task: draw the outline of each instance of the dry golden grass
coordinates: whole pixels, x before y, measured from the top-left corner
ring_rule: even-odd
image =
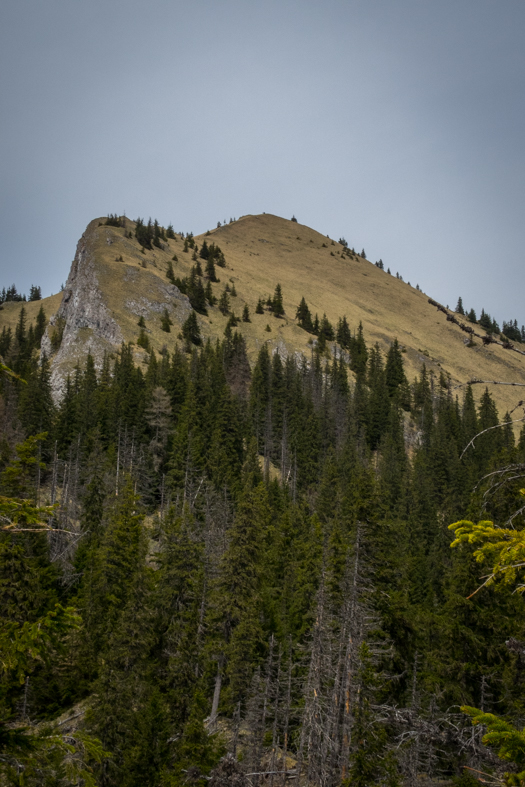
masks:
[[[341,245],[303,225],[268,214],[249,216],[206,233],[206,241],[218,244],[225,254],[228,267],[215,269],[221,282],[213,285],[214,294],[219,297],[226,283],[235,284],[237,297],[231,298],[231,308],[239,318],[245,303],[250,307],[251,323],[239,323],[239,329],[246,338],[250,360],[254,360],[262,344],[266,342],[284,352],[310,354],[312,337],[296,325],[295,311],[303,295],[313,315],[325,313],[335,326],[339,317],[346,316],[352,331],[362,322],[367,344],[378,343],[384,353],[396,336],[403,349],[407,375],[412,380],[424,364],[437,375],[442,371],[457,385],[473,377],[489,380],[525,382],[525,358],[498,347],[466,346],[463,333],[428,303],[428,296],[381,270],[367,260],[346,255]],[[156,249],[142,253],[135,239],[126,237],[135,224],[127,219],[125,228],[105,227],[102,219],[91,222],[86,232],[96,259],[96,271],[103,299],[121,328],[125,341],[137,342],[137,304],[142,304],[152,348],[174,348],[185,313],[182,308],[172,314],[173,326],[169,334],[160,329],[161,313],[150,305],[169,301],[165,294],[167,263],[176,253],[178,261],[172,263],[176,277],[187,276],[193,264],[191,251],[184,253],[182,239],[170,240],[164,250]],[[255,315],[256,300],[273,295],[277,283],[281,283],[286,314],[281,320],[269,314]],[[203,337],[214,339],[223,335],[227,319],[215,307],[210,309],[207,317],[198,316]],[[492,387],[492,391],[501,415],[514,407],[519,398],[519,389]],[[16,324],[20,304],[7,304],[0,313],[0,326]],[[60,295],[42,301],[48,317],[58,308]],[[36,316],[40,303],[25,304],[31,322]],[[137,357],[146,360],[146,355],[137,347]],[[205,237],[201,235],[195,238],[200,248]],[[479,397],[484,387],[476,385],[475,394]]]
[[[43,306],[47,321],[57,311],[62,299],[62,293],[58,293],[40,301],[24,302],[10,302],[3,304],[0,310],[0,330],[5,326],[6,328],[10,327],[13,332],[19,319],[21,308],[25,306],[27,321],[26,323],[27,327],[36,322],[36,318],[41,306]]]

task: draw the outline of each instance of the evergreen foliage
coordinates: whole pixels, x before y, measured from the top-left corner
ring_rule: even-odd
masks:
[[[168,261],[168,266],[166,274],[167,279],[173,284],[175,285],[176,281],[173,268],[172,261]]]
[[[17,302],[26,301],[26,296],[18,292],[16,286],[13,284],[12,286],[7,288],[3,288],[0,294],[0,304],[7,302]]]
[[[277,283],[274,295],[271,303],[271,307],[272,311],[276,317],[280,317],[284,316],[284,307],[283,302],[281,285]]]
[[[305,330],[313,334],[313,325],[310,311],[308,306],[303,295],[299,305],[296,311],[296,318],[300,326]]]
[[[201,339],[200,330],[196,313],[193,309],[192,311],[182,326],[182,335],[186,345],[186,351],[189,352],[191,348],[191,345],[201,345]]]
[[[167,308],[166,307],[163,311],[161,318],[161,326],[162,330],[169,333],[173,324],[170,318]]]
[[[28,301],[36,301],[41,300],[42,296],[41,291],[41,287],[39,286],[31,285],[30,290]]]
[[[228,292],[229,291],[225,288],[222,293],[218,303],[218,307],[222,314],[225,315],[229,314],[230,310],[230,302]]]
[[[0,781],[15,783],[14,760],[23,763],[26,784],[66,783],[64,737],[54,721],[88,707],[70,753],[85,778],[100,786],[176,785],[254,779],[245,774],[271,772],[264,780],[284,783],[284,769],[312,784],[414,784],[423,777],[453,779],[465,764],[487,771],[491,756],[451,707],[484,708],[471,714],[488,728],[487,741],[517,766],[506,782],[521,774],[522,729],[521,642],[525,637],[520,594],[499,593],[498,588],[522,583],[523,533],[520,516],[505,524],[523,500],[519,478],[513,478],[511,494],[486,494],[491,478],[474,485],[504,462],[522,463],[524,438],[515,446],[507,416],[502,427],[491,395],[484,390],[477,405],[471,386],[459,400],[447,380],[422,367],[416,381],[407,381],[400,344],[394,339],[386,356],[343,316],[335,329],[324,316],[315,320],[302,300],[297,322],[309,319],[321,342],[338,341],[329,358],[314,349],[309,359],[284,358],[264,342],[252,369],[233,314],[223,340],[203,343],[194,309],[182,328],[183,346],[135,363],[133,345],[124,345],[97,370],[91,356],[72,370],[58,405],[50,397],[49,364],[35,362],[36,326],[31,335],[23,312],[14,331],[0,336],[6,359],[27,383],[3,374],[0,379],[1,413],[9,412],[22,439],[2,435],[0,446],[0,616],[3,672],[0,693],[2,711]],[[51,724],[53,748],[10,749],[46,729]],[[456,548],[450,551],[446,525],[455,521]],[[148,343],[145,321],[136,328]],[[52,635],[53,647],[42,642],[46,631]],[[464,456],[462,450],[484,428]],[[418,435],[407,446],[405,433]]]
[[[154,234],[151,218],[148,221],[147,225],[145,225],[143,219],[138,218],[136,221],[135,232],[135,236],[140,246],[144,249],[152,249]]]

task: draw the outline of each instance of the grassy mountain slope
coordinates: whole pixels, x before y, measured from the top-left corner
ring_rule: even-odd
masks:
[[[239,318],[246,303],[249,308],[252,322],[238,324],[246,338],[250,359],[254,359],[263,341],[284,353],[311,353],[312,337],[297,325],[295,318],[296,307],[304,295],[313,315],[326,313],[333,326],[345,314],[352,331],[362,322],[367,344],[378,343],[385,352],[395,336],[404,350],[407,375],[411,381],[424,361],[437,375],[442,370],[456,385],[473,377],[489,380],[525,382],[525,358],[498,347],[466,346],[464,334],[428,303],[428,296],[383,271],[362,257],[345,254],[342,245],[303,225],[268,214],[248,216],[195,238],[200,249],[204,239],[222,247],[228,267],[216,269],[221,282],[213,284],[214,294],[219,297],[226,283],[235,284],[238,297],[231,298],[231,309]],[[104,226],[104,218],[91,221],[82,239],[59,307],[59,295],[41,301],[48,316],[57,313],[65,320],[65,341],[53,360],[56,384],[89,349],[100,360],[103,350],[113,351],[122,340],[136,342],[139,331],[137,320],[143,315],[151,345],[155,350],[176,345],[181,325],[189,312],[189,302],[171,287],[165,276],[174,253],[178,259],[172,262],[176,278],[187,276],[194,264],[191,249],[185,254],[180,236],[144,253],[133,235],[135,224],[126,218],[125,227]],[[281,284],[286,315],[281,320],[269,313],[255,315],[256,300],[273,295],[277,283]],[[199,319],[203,338],[222,336],[227,320],[215,306]],[[515,406],[518,397],[512,388],[496,387],[493,392],[501,414]],[[22,303],[8,303],[0,313],[0,325],[15,326]],[[96,287],[101,306],[95,315],[81,313],[82,301],[94,297],[87,285]],[[161,314],[166,307],[174,324],[169,334],[161,330]],[[25,304],[31,323],[41,303]],[[136,347],[137,357],[146,357],[146,352]],[[106,317],[101,320],[100,308]]]

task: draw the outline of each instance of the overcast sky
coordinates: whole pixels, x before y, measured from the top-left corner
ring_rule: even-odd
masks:
[[[39,283],[45,295],[55,292],[66,279],[78,239],[91,219],[112,213],[155,218],[182,231],[202,232],[221,221],[248,213],[274,213],[298,221],[362,250],[451,308],[460,296],[479,313],[482,307],[500,321],[513,318],[525,323],[525,195],[525,46],[525,3],[521,0],[197,0],[2,0],[0,7],[0,196],[0,287],[14,282],[22,292]]]

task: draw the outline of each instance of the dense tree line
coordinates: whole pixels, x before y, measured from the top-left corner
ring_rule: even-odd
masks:
[[[0,293],[0,307],[2,303],[12,302],[35,301],[42,299],[41,287],[36,285],[31,285],[30,289],[29,298],[25,294],[19,293],[15,285],[14,284],[7,288],[3,287]]]
[[[513,495],[485,495],[479,479],[503,463],[525,462],[525,432],[516,445],[510,423],[484,432],[499,423],[494,400],[485,390],[477,407],[470,386],[459,401],[443,374],[438,378],[423,366],[415,382],[408,382],[397,340],[384,357],[378,346],[367,347],[361,326],[352,333],[345,318],[331,334],[339,342],[330,360],[318,346],[310,359],[283,358],[264,344],[251,370],[242,334],[230,328],[222,341],[150,354],[147,365],[137,365],[127,344],[97,369],[91,356],[68,377],[61,403],[52,402],[48,360],[36,361],[41,326],[27,327],[23,313],[13,336],[2,333],[2,356],[26,384],[6,376],[1,383],[0,495],[38,505],[56,504],[48,533],[5,531],[0,535],[0,617],[5,627],[37,622],[57,607],[75,609],[80,622],[67,636],[60,657],[37,660],[22,679],[5,672],[0,697],[3,725],[48,720],[85,701],[84,729],[112,756],[93,758],[94,779],[101,786],[204,784],[203,775],[211,775],[211,784],[243,784],[244,774],[267,773],[275,786],[298,773],[315,785],[417,784],[422,774],[447,778],[460,775],[462,765],[491,767],[490,757],[456,706],[485,707],[519,720],[523,713],[523,667],[520,654],[505,647],[506,640],[525,635],[520,599],[488,589],[489,604],[466,599],[480,582],[468,545],[451,551],[448,524],[467,515],[505,521],[512,511]],[[19,784],[13,757],[0,766],[6,783]],[[26,784],[60,783],[55,779],[26,771]],[[462,456],[463,448],[482,430],[474,445]]]
[[[525,326],[522,325],[520,330],[517,319],[512,319],[507,322],[503,320],[501,332],[497,322],[482,308],[479,320],[473,308],[468,311],[464,308],[462,298],[459,297],[455,310],[458,314],[466,316],[469,322],[480,324],[489,334],[501,334],[512,341],[519,342],[525,342]]]

